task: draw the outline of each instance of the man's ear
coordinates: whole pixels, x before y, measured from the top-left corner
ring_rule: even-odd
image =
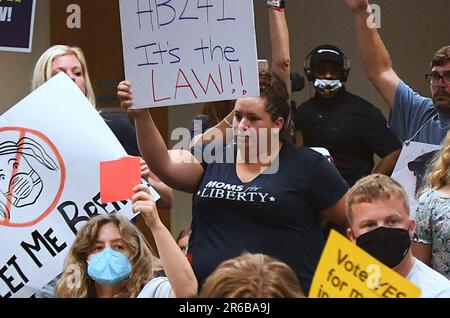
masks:
[[[351,228],[347,228],[347,235],[350,240],[354,243],[356,243],[356,239]]]

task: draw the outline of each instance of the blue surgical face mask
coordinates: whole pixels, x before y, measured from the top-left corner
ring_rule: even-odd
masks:
[[[109,248],[105,248],[103,251],[93,256],[89,262],[88,260],[88,275],[95,281],[102,284],[107,285],[114,285],[119,283],[127,279],[132,271],[132,266],[127,256],[121,252],[115,251]]]
[[[332,96],[343,86],[341,81],[338,79],[334,80],[326,79],[316,79],[314,83],[314,86],[320,95],[324,97],[330,97]]]

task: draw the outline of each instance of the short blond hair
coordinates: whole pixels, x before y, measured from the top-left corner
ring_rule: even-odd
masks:
[[[371,203],[380,200],[387,200],[392,197],[396,197],[402,200],[405,208],[409,215],[409,204],[407,194],[401,185],[395,180],[388,176],[381,174],[372,174],[361,179],[352,186],[349,192],[346,204],[346,213],[349,225],[352,225],[352,209],[355,204],[366,203]]]
[[[79,61],[82,67],[82,70],[85,81],[86,91],[86,96],[90,102],[95,108],[96,105],[95,96],[90,79],[88,71],[87,66],[86,60],[82,50],[78,47],[72,47],[65,45],[54,45],[46,50],[40,57],[37,62],[34,69],[32,80],[32,90],[36,89],[43,84],[52,77],[52,64],[54,60],[58,57],[68,55],[74,55]]]
[[[210,298],[301,298],[305,297],[301,289],[296,275],[288,265],[267,255],[245,253],[240,256],[223,262],[206,280],[199,297]]]

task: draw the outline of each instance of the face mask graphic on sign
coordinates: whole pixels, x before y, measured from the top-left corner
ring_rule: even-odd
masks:
[[[44,185],[41,177],[33,165],[40,164],[46,168],[53,171],[59,168],[52,158],[48,156],[44,149],[33,140],[25,137],[17,142],[7,141],[0,144],[0,219],[11,218],[11,208],[23,208],[34,204],[37,200],[42,192]]]

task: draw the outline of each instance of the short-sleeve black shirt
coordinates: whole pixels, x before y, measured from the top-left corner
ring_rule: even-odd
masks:
[[[380,110],[365,100],[342,89],[334,98],[324,98],[318,94],[298,107],[294,119],[295,129],[302,132],[305,146],[312,147],[324,147],[329,150],[339,171],[350,186],[363,177],[371,173],[374,166],[374,154],[384,157],[392,152],[401,148],[401,142],[387,126],[386,120]]]
[[[286,140],[280,151],[278,171],[273,174],[261,174],[252,181],[244,184],[237,175],[235,163],[212,163],[203,165],[205,170],[203,178],[193,197],[193,209],[192,232],[189,242],[189,250],[192,255],[192,265],[200,286],[221,262],[240,255],[245,251],[253,253],[262,253],[276,258],[288,264],[296,273],[303,291],[307,294],[324,245],[324,240],[321,224],[321,216],[319,212],[335,204],[348,191],[348,185],[333,165],[318,153],[308,148],[301,148]]]

